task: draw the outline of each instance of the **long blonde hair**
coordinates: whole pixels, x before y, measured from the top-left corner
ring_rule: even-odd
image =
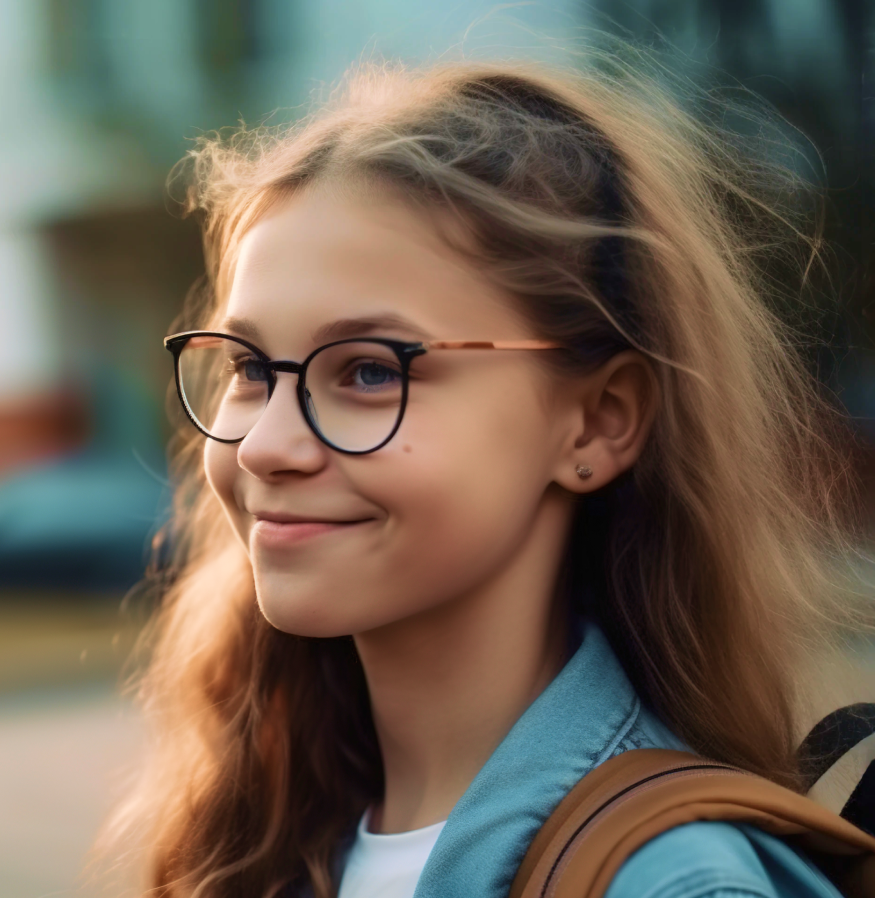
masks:
[[[828,623],[841,619],[838,571],[851,550],[855,490],[847,453],[851,438],[799,358],[798,334],[776,316],[774,300],[795,299],[776,283],[776,260],[803,281],[819,250],[798,219],[800,181],[787,169],[741,149],[736,139],[690,114],[657,80],[602,56],[599,64],[574,73],[521,64],[450,63],[418,70],[386,65],[361,65],[320,109],[295,126],[203,138],[176,176],[187,183],[187,208],[202,215],[208,278],[187,308],[181,326],[204,324],[227,297],[241,236],[273,204],[314,180],[361,178],[388,186],[424,212],[450,213],[474,239],[456,247],[503,287],[539,336],[562,343],[556,373],[584,372],[630,345],[649,355],[659,384],[660,406],[650,441],[630,475],[579,508],[565,564],[563,586],[580,606],[600,620],[644,700],[697,751],[797,788],[796,658]],[[203,478],[200,438],[184,423],[175,456],[178,481],[174,574],[154,624],[154,654],[141,686],[141,701],[162,735],[125,814],[147,830],[152,884],[162,896],[276,895],[285,884],[311,882],[317,898],[333,895],[332,856],[349,824],[382,792],[382,769],[363,674],[350,638],[307,640],[272,629],[257,611],[250,567]]]

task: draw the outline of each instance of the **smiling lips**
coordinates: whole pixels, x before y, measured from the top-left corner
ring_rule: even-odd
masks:
[[[350,521],[336,521],[305,519],[289,515],[276,515],[264,516],[256,515],[256,522],[252,530],[252,539],[260,546],[266,548],[283,548],[318,535],[345,530],[370,522],[373,518]]]

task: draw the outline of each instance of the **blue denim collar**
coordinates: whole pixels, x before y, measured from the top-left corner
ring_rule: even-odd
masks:
[[[633,687],[600,628],[591,620],[584,624],[582,643],[560,673],[519,719],[472,782],[451,813],[422,872],[413,898],[505,898],[530,842],[557,805],[583,775],[614,754],[630,747],[670,743],[672,737],[643,709]]]

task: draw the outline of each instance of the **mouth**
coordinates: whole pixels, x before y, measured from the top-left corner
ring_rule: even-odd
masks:
[[[278,519],[279,516],[256,516],[256,521],[251,532],[251,541],[261,548],[284,548],[315,537],[342,533],[358,529],[377,519],[369,518],[350,521],[309,520],[297,519]]]

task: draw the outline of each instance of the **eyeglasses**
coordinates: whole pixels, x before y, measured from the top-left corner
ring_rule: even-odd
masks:
[[[184,409],[193,424],[206,436],[223,443],[242,442],[263,414],[275,390],[278,372],[297,373],[297,396],[302,413],[313,433],[330,448],[349,454],[368,454],[387,444],[400,427],[408,397],[410,365],[413,359],[433,350],[456,349],[534,350],[562,348],[558,343],[536,340],[500,341],[455,341],[407,342],[383,338],[344,339],[318,347],[302,362],[272,361],[262,350],[244,339],[217,332],[193,331],[165,337],[164,346],[173,354],[177,392]]]

